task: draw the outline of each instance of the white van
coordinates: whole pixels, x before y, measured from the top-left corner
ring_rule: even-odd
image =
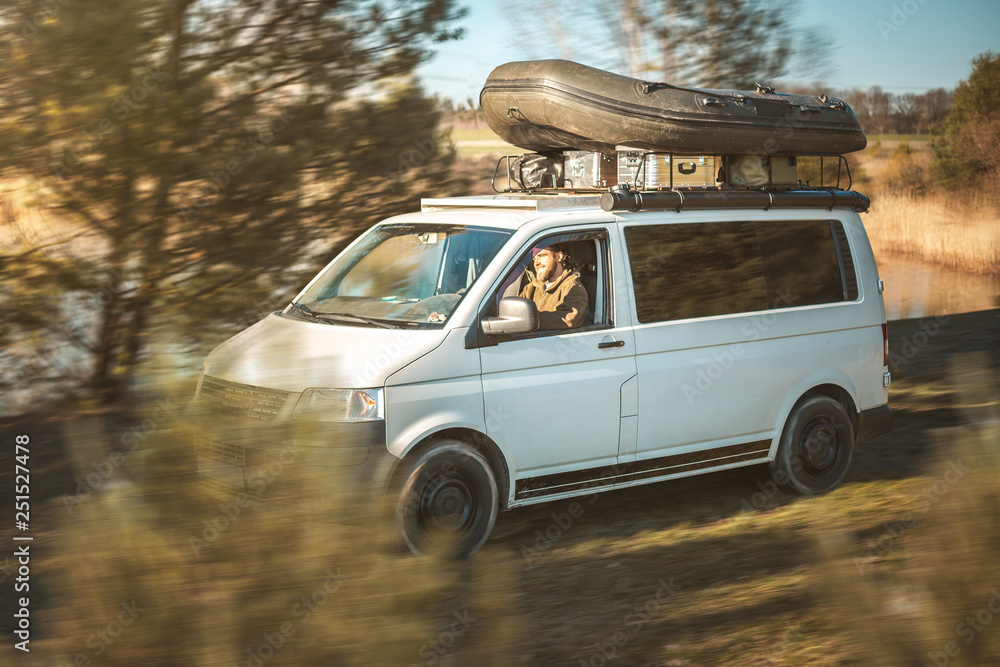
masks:
[[[193,408],[237,428],[239,442],[207,438],[199,456],[202,473],[245,487],[254,466],[279,454],[282,429],[294,425],[296,451],[319,467],[336,452],[366,470],[379,452],[391,454],[390,484],[406,545],[418,553],[445,536],[468,555],[486,542],[499,510],[769,461],[778,484],[800,494],[824,493],[838,485],[847,473],[855,442],[889,431],[887,335],[881,289],[874,258],[857,210],[867,208],[867,198],[854,192],[774,193],[683,193],[680,204],[600,194],[515,194],[423,200],[420,212],[387,219],[363,234],[316,276],[285,310],[270,315],[216,348],[206,360]],[[517,296],[534,251],[555,244],[569,252],[568,270],[578,271],[590,301],[585,322],[575,329],[539,330],[535,303]]]

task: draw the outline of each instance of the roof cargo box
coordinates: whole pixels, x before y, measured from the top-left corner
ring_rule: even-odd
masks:
[[[690,155],[651,153],[638,151],[618,150],[618,183],[627,183],[638,189],[657,189],[677,187],[712,187],[716,185],[717,174],[716,157],[708,155]]]
[[[588,189],[589,188],[606,188],[618,183],[616,157],[614,153],[606,153],[582,151],[565,151],[564,156],[564,174],[567,187]]]
[[[612,152],[619,146],[654,152],[717,155],[747,154],[794,155],[838,155],[863,149],[867,140],[852,110],[844,102],[824,96],[781,94],[760,85],[756,91],[694,89],[634,79],[564,60],[543,60],[506,63],[496,68],[488,77],[479,99],[489,127],[508,143],[536,152],[547,153],[568,150]]]

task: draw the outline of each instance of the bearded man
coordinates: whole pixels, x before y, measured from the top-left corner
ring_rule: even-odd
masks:
[[[569,329],[579,327],[584,323],[588,308],[588,295],[578,272],[567,267],[568,253],[557,244],[541,249],[534,257],[535,278],[522,289],[519,296],[531,299],[536,303],[539,311],[539,329]]]

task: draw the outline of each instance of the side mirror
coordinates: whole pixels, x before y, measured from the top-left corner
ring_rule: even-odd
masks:
[[[532,300],[521,297],[503,297],[499,304],[499,316],[482,319],[482,331],[488,335],[525,333],[535,331],[539,325],[539,317],[536,304]]]

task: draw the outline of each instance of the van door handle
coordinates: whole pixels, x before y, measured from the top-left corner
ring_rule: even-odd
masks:
[[[624,340],[611,340],[609,341],[603,341],[598,344],[598,348],[601,349],[618,347],[622,347],[626,344]]]

